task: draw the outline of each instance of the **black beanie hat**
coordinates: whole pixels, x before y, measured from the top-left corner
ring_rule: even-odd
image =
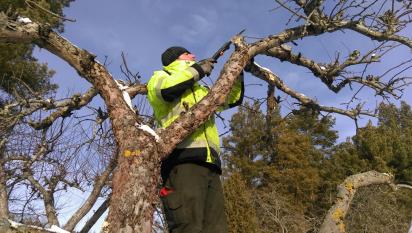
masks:
[[[165,66],[167,66],[173,62],[181,55],[184,53],[191,53],[186,49],[182,47],[174,46],[169,48],[163,52],[161,59],[162,59],[162,64]]]

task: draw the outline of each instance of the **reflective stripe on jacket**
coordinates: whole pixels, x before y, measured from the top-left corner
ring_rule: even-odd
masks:
[[[187,61],[177,60],[160,71],[155,71],[147,85],[149,102],[153,108],[155,118],[160,127],[165,128],[178,118],[181,113],[187,110],[206,96],[209,89],[196,83],[199,79],[199,65],[192,61]],[[214,117],[212,114],[206,122],[197,129],[176,147],[175,151],[170,155],[168,159],[173,160],[172,163],[177,164],[181,162],[205,162],[209,164],[214,164],[220,171],[220,158],[219,160],[220,147],[219,136]],[[235,84],[227,99],[226,104],[218,110],[239,105],[243,97],[243,80],[239,80]]]

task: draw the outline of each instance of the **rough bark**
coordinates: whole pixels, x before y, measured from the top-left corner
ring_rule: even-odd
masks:
[[[5,157],[5,153],[4,153],[7,135],[6,131],[10,130],[8,129],[2,129],[2,133],[5,134],[0,137],[0,220],[9,218],[8,194],[7,189],[7,176],[5,168],[6,159]]]
[[[5,219],[9,218],[8,198],[7,191],[6,183],[7,179],[6,174],[4,169],[3,154],[1,148],[0,149],[0,219]]]
[[[271,116],[276,108],[277,106],[277,101],[275,95],[275,88],[274,86],[269,84],[268,86],[267,97],[267,116]]]
[[[388,174],[376,172],[377,171],[370,171],[364,173],[353,175],[345,179],[343,183],[338,186],[338,192],[337,197],[333,206],[329,210],[320,228],[319,233],[342,233],[346,232],[345,229],[344,219],[350,207],[351,202],[358,188],[365,186],[376,184],[388,184],[393,185],[393,176]]]

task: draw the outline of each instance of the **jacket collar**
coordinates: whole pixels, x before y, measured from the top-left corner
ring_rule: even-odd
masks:
[[[163,67],[166,71],[171,73],[178,72],[179,72],[186,69],[191,66],[196,62],[194,61],[189,61],[179,60],[175,60],[175,61],[168,65]]]

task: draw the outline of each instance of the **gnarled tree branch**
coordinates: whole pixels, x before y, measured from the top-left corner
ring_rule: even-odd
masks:
[[[115,156],[113,156],[113,157],[106,169],[100,176],[98,176],[94,183],[93,189],[86,201],[83,204],[72,216],[65,225],[64,228],[65,229],[69,231],[73,231],[73,230],[78,223],[90,210],[93,206],[100,194],[102,189],[106,183],[107,180],[115,167],[116,163],[115,160]]]
[[[376,184],[388,184],[393,186],[393,176],[389,174],[381,173],[374,171],[370,171],[364,173],[353,175],[346,178],[344,182],[338,186],[338,192],[337,197],[333,206],[329,210],[319,231],[321,233],[345,233],[345,228],[344,219],[349,209],[352,200],[358,188],[365,186]]]
[[[87,221],[80,232],[81,233],[86,233],[90,231],[90,230],[93,226],[99,219],[107,209],[109,207],[110,199],[110,195],[99,207],[94,213],[92,217]]]
[[[317,103],[315,100],[311,99],[303,94],[297,92],[289,87],[278,77],[272,72],[268,69],[260,66],[256,63],[254,63],[249,65],[250,73],[259,78],[269,83],[270,84],[275,85],[278,89],[292,97],[300,102],[301,104],[313,109],[320,111],[328,112],[332,113],[336,113],[347,116],[355,120],[359,115],[375,116],[374,114],[367,112],[363,111],[357,108],[350,110],[345,110],[333,107],[324,106]]]

